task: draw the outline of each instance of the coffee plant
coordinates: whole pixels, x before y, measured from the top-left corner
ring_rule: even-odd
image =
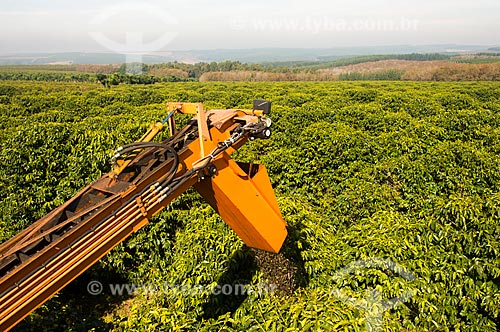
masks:
[[[160,215],[18,325],[20,331],[244,331],[363,331],[369,328],[369,294],[377,294],[380,303],[400,299],[379,312],[385,331],[496,331],[500,326],[500,83],[405,83],[401,82],[257,83],[165,83],[150,85],[121,85],[105,88],[99,83],[0,81],[0,241],[4,241],[69,198],[88,183],[111,169],[108,160],[115,147],[138,139],[150,124],[165,115],[165,101],[203,102],[206,108],[250,107],[254,98],[272,100],[273,137],[269,140],[249,142],[234,155],[237,160],[265,163],[290,233],[282,251],[283,260],[269,263],[265,269],[256,263],[258,254],[247,248],[206,203],[192,190],[175,200]],[[255,289],[280,275],[285,261],[293,263],[296,287],[292,291],[248,292],[243,295],[213,293],[217,286],[242,284]],[[172,285],[118,296],[106,291],[97,297],[87,294],[86,284],[93,279],[105,284]],[[395,264],[366,264],[374,259]],[[339,296],[335,289],[347,294],[351,301]]]

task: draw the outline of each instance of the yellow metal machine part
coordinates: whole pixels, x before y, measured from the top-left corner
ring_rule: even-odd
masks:
[[[171,176],[179,181],[163,187],[160,183],[175,163],[175,159],[156,160],[156,153],[135,151],[127,159],[119,160],[113,171],[90,184],[67,202],[0,246],[0,331],[8,330],[82,273],[131,234],[145,225],[169,203],[192,186],[199,192],[248,246],[272,252],[279,251],[287,235],[286,224],[281,215],[265,167],[261,165],[241,164],[232,160],[229,156],[254,135],[268,136],[266,127],[262,127],[263,122],[270,124],[261,110],[217,110],[205,111],[202,104],[168,103],[168,111],[195,115],[194,122],[180,131],[176,129],[173,117],[168,119],[171,133],[176,134],[166,141],[178,149],[178,167]],[[142,137],[141,142],[150,142],[163,127],[163,123],[157,123]],[[146,169],[139,175],[137,169]]]

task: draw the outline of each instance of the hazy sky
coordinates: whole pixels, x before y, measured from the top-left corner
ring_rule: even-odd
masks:
[[[347,46],[362,46],[416,44],[475,44],[500,45],[500,1],[496,0],[431,0],[410,1],[406,0],[310,0],[306,1],[290,0],[254,0],[247,3],[225,0],[163,1],[106,1],[88,0],[84,1],[68,0],[0,0],[0,53],[28,52],[99,51],[142,52],[197,49],[274,47],[325,48]]]

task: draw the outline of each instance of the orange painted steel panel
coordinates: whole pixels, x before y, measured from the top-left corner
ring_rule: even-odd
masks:
[[[222,218],[248,246],[277,253],[280,249],[287,235],[286,224],[281,215],[265,168],[260,165],[255,168],[255,175],[248,174],[234,161],[225,155],[214,162],[218,172],[215,177],[196,184],[195,188],[210,204],[219,214]]]

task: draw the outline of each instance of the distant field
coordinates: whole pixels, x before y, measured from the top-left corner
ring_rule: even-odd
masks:
[[[381,72],[385,72],[393,70],[402,71],[401,80],[407,80],[444,81],[449,80],[453,81],[494,80],[500,80],[500,58],[484,61],[476,61],[472,59],[468,63],[465,59],[460,63],[445,61],[421,61],[399,60],[383,60],[372,62],[367,62],[351,65],[319,70],[322,73],[333,75],[340,75],[350,73],[357,73],[364,74]]]
[[[25,80],[81,82],[100,82],[104,85],[116,85],[120,83],[141,84],[149,84],[161,82],[196,81],[332,81],[341,80],[395,80],[418,81],[500,81],[500,57],[498,53],[483,53],[455,56],[431,53],[432,54],[412,54],[378,55],[348,57],[330,61],[305,61],[275,62],[259,64],[230,61],[188,64],[175,62],[154,64],[102,65],[65,65],[61,64],[20,66],[0,66],[0,80]]]
[[[366,62],[344,66],[335,67],[327,69],[323,69],[320,71],[338,75],[341,74],[353,72],[364,73],[368,73],[380,71],[384,71],[393,69],[406,71],[409,70],[425,70],[434,69],[449,65],[449,61],[422,61],[400,60],[390,59],[392,60],[383,60]]]
[[[252,141],[238,152],[235,159],[266,164],[284,217],[291,232],[280,257],[269,258],[268,269],[261,268],[254,255],[199,196],[191,191],[179,198],[146,226],[19,325],[18,331],[109,331],[195,330],[200,331],[365,331],[367,314],[375,315],[371,304],[395,298],[405,298],[396,307],[382,312],[385,331],[497,331],[500,326],[500,103],[500,82],[464,83],[406,82],[168,83],[149,85],[121,85],[105,88],[99,83],[0,81],[0,241],[4,241],[75,194],[83,186],[110,169],[109,159],[115,147],[138,139],[150,124],[165,116],[165,101],[203,102],[207,108],[249,108],[254,97],[272,100],[273,137],[267,141]],[[138,288],[132,295],[114,296],[108,291],[97,297],[87,294],[87,284],[91,281],[159,286],[152,290]],[[242,284],[254,289],[279,279],[276,293],[216,294],[212,290],[217,286]],[[385,264],[366,265],[375,259],[397,263],[397,267]],[[356,307],[334,289],[366,306]],[[275,277],[283,270],[291,275],[283,280]]]

